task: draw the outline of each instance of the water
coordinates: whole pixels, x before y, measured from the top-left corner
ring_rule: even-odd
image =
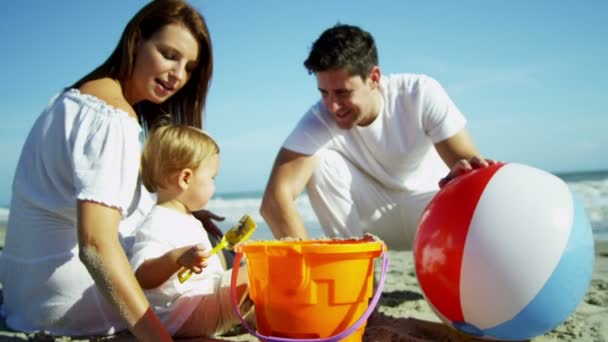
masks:
[[[594,172],[582,172],[563,174],[557,174],[557,176],[564,180],[575,194],[579,197],[582,202],[592,226],[593,232],[596,240],[608,240],[608,171],[598,171]]]
[[[556,175],[566,182],[572,191],[581,199],[592,226],[594,237],[598,240],[608,240],[608,171],[598,171],[596,172],[580,172]],[[226,218],[223,222],[218,222],[218,226],[225,231],[238,221],[243,214],[250,214],[258,224],[258,228],[252,236],[252,239],[272,239],[272,234],[259,213],[262,193],[261,191],[238,193],[217,193],[210,202],[207,209]],[[323,233],[305,194],[297,199],[296,204],[307,227],[311,237],[321,237]],[[0,223],[6,223],[9,212],[7,208],[0,208]]]
[[[0,208],[0,224],[6,224],[8,220],[9,210],[6,208]]]
[[[582,172],[555,174],[560,178],[565,181],[573,193],[575,193],[582,202],[593,229],[595,240],[608,240],[608,170],[606,171]],[[226,216],[226,222],[219,224],[223,229],[227,229],[233,224],[245,213],[250,214],[259,225],[252,238],[261,239],[271,239],[272,235],[259,213],[262,191],[258,192],[217,194],[209,204],[208,209],[219,214]],[[303,194],[297,200],[296,204],[307,227],[311,237],[321,237],[323,233],[305,194]]]
[[[259,209],[261,204],[262,191],[257,192],[217,194],[212,199],[206,208],[213,212],[226,217],[225,221],[218,224],[224,231],[228,229],[235,223],[246,213],[250,215],[258,225],[258,227],[250,239],[272,239],[273,236],[270,230],[259,213]],[[322,237],[323,233],[319,223],[310,205],[306,194],[303,194],[296,199],[296,206],[298,209],[311,238]]]

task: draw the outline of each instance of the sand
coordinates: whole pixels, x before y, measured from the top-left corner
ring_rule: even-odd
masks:
[[[478,340],[462,334],[441,323],[440,319],[436,316],[424,298],[414,273],[414,264],[411,252],[399,252],[389,251],[390,265],[382,297],[377,311],[369,321],[364,337],[364,341],[476,341]],[[572,315],[563,323],[545,335],[533,338],[532,342],[567,341],[608,341],[608,241],[596,243],[596,256],[591,284],[583,300]],[[228,338],[235,341],[257,341],[251,335],[243,334]]]
[[[475,341],[475,339],[459,333],[442,323],[429,306],[423,295],[415,277],[412,253],[389,251],[390,268],[387,274],[384,291],[376,311],[368,323],[363,341]],[[591,283],[584,298],[575,311],[567,320],[545,335],[533,338],[532,342],[567,341],[608,341],[608,240],[596,243],[596,255]],[[26,334],[9,331],[2,322],[0,329],[0,341],[134,341],[133,337],[126,333],[104,338],[86,338],[52,337],[42,333]],[[239,341],[258,341],[243,329],[237,329],[231,333],[217,338],[218,340]],[[0,226],[0,241],[4,241],[4,229]]]
[[[391,260],[396,267],[391,268],[385,287],[379,311],[383,314],[376,319],[371,320],[366,331],[366,341],[469,341],[476,340],[458,333],[440,322],[423,296],[414,274],[414,267],[411,253],[392,253]],[[595,261],[591,284],[583,300],[572,315],[563,323],[547,334],[535,338],[531,341],[545,342],[550,341],[608,341],[608,242],[597,243]]]

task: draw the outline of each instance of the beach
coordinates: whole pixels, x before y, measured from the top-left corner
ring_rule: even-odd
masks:
[[[383,293],[376,311],[369,321],[364,336],[364,341],[475,341],[477,340],[458,332],[442,323],[425,300],[415,275],[412,252],[388,251],[390,265],[387,273]],[[596,241],[594,269],[590,285],[584,298],[575,311],[567,320],[546,334],[533,338],[532,342],[567,341],[608,341],[608,241]],[[87,338],[51,337],[43,333],[27,334],[10,331],[3,322],[0,328],[0,341],[134,341],[134,338],[127,333],[109,337]],[[236,329],[223,336],[218,336],[216,340],[239,341],[257,341],[257,339],[243,329]],[[0,240],[3,247],[5,229],[0,225]]]
[[[460,333],[442,323],[425,300],[415,275],[412,252],[399,252],[389,251],[390,267],[388,271],[382,296],[377,310],[368,323],[363,340],[367,342],[398,341],[478,341],[480,340]],[[537,342],[564,341],[608,341],[608,240],[596,243],[596,254],[592,279],[586,295],[575,311],[567,320],[551,331],[541,336],[535,337],[530,341]],[[233,341],[257,341],[252,335],[242,334],[226,338]]]
[[[414,264],[411,252],[394,252],[389,254],[393,266],[389,272],[379,309],[382,314],[376,319],[371,320],[366,330],[366,341],[472,341],[476,339],[458,333],[440,322],[439,318],[435,315],[423,296],[414,273]],[[576,311],[563,323],[547,334],[531,339],[538,342],[559,341],[608,341],[608,241],[596,243],[596,255],[591,283],[583,300],[578,306]]]

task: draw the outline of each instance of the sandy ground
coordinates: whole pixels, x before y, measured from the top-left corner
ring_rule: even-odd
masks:
[[[475,341],[475,339],[459,333],[440,322],[424,298],[414,273],[414,266],[411,252],[399,252],[389,251],[390,268],[388,272],[383,293],[378,308],[368,323],[363,341]],[[536,337],[532,341],[537,342],[560,341],[608,341],[608,240],[596,244],[596,255],[592,280],[586,295],[575,311],[567,320],[545,335]],[[107,338],[78,339],[66,337],[52,337],[42,333],[34,334],[26,334],[9,331],[2,322],[0,328],[0,341],[133,341],[134,339],[127,333]],[[243,329],[237,329],[229,334],[217,338],[221,340],[238,341],[254,341],[258,340]],[[4,228],[0,226],[0,241],[3,241]]]
[[[391,266],[388,271],[382,298],[379,303],[378,311],[374,314],[368,323],[363,341],[479,341],[466,335],[459,333],[441,322],[425,300],[415,276],[412,252],[390,252],[389,254]],[[572,315],[563,323],[544,335],[533,338],[532,342],[567,341],[608,341],[608,241],[596,243],[596,255],[591,283],[583,300]],[[237,341],[257,341],[250,334],[242,334],[228,338]]]

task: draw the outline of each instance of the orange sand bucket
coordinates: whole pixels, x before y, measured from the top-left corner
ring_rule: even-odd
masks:
[[[379,300],[388,263],[383,242],[368,235],[360,239],[336,240],[276,241],[239,243],[235,247],[236,254],[232,276],[232,296],[233,306],[242,324],[255,336],[263,341],[351,341],[361,341],[368,318]],[[248,327],[238,309],[235,294],[236,277],[241,258],[244,253],[247,258],[249,285],[249,294],[255,305],[257,332]],[[376,292],[371,300],[373,288],[374,258],[384,254],[382,271]]]

